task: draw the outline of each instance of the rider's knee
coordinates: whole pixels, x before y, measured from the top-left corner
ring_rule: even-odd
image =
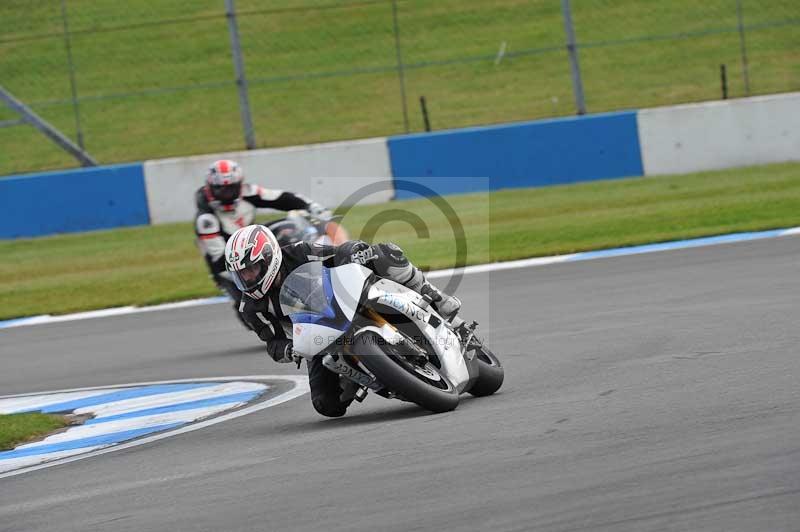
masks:
[[[318,396],[312,399],[312,404],[315,410],[321,415],[328,417],[342,417],[346,412],[349,403],[344,403],[340,401],[338,397],[330,396],[326,394]]]
[[[308,362],[308,369],[311,400],[316,411],[320,414],[327,417],[340,417],[344,415],[351,401],[342,401],[340,397],[342,392],[339,382],[340,377],[323,366],[321,362],[321,358],[318,357]]]

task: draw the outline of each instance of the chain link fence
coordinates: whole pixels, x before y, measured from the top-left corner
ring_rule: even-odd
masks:
[[[568,46],[562,0],[237,0],[232,13],[230,0],[4,0],[0,5],[0,84],[103,163],[243,149],[246,145],[240,101],[246,95],[256,148],[425,131],[419,98],[424,96],[431,128],[439,129],[568,115],[578,111],[570,65],[571,51],[578,62],[587,112],[598,112],[722,98],[721,67],[725,65],[727,97],[800,90],[800,4],[795,0],[671,0],[571,0],[575,47]],[[0,174],[77,165],[74,160],[5,107],[0,107]],[[230,28],[235,19],[244,78],[237,80]]]

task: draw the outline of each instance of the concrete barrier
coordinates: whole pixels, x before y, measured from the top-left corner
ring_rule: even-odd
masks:
[[[202,185],[208,165],[218,158],[230,158],[241,162],[248,180],[272,188],[300,192],[328,206],[338,206],[364,189],[378,190],[358,203],[380,203],[396,197],[402,199],[417,196],[415,192],[394,189],[391,182],[407,181],[409,190],[423,185],[442,195],[521,187],[532,187],[620,177],[691,172],[796,160],[800,162],[800,93],[787,94],[650,109],[637,112],[611,113],[383,138],[150,161],[143,163],[0,178],[0,210],[4,215],[0,238],[12,238],[144,224],[189,221],[195,216],[194,193]]]
[[[643,175],[635,112],[622,112],[575,117],[393,137],[388,142],[394,178],[425,185],[435,182],[431,187],[437,194],[455,194],[486,190],[486,180],[462,179],[473,177],[488,177],[489,189],[542,186],[592,180]],[[415,196],[398,189],[397,198],[406,198]],[[431,177],[450,178],[431,180]]]
[[[643,110],[638,113],[639,136],[645,175],[684,173],[800,160],[800,93],[776,95],[675,106]]]
[[[149,219],[144,184],[142,165],[138,163],[8,177],[0,179],[0,211],[4,214],[0,226],[0,238],[32,237],[56,233],[84,231],[116,227],[149,224]]]
[[[362,187],[380,181],[392,180],[385,138],[367,140],[217,154],[192,157],[147,161],[144,168],[151,222],[155,224],[191,220],[195,216],[194,193],[203,184],[208,167],[213,161],[222,158],[234,159],[242,166],[246,180],[271,188],[301,193],[327,206],[336,206]],[[374,203],[388,201],[393,195],[391,189],[369,197],[366,202]]]

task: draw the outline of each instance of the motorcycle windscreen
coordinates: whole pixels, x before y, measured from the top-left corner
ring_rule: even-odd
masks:
[[[331,284],[329,271],[319,261],[305,263],[290,273],[283,283],[279,296],[279,300],[282,312],[294,320],[293,315],[301,314],[306,315],[310,314],[330,319],[336,318],[336,312],[333,306],[334,293]]]

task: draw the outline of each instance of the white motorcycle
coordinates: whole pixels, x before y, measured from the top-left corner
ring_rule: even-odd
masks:
[[[304,358],[322,357],[323,365],[356,387],[354,398],[361,402],[370,390],[384,397],[411,401],[432,412],[444,412],[457,408],[461,392],[483,397],[492,394],[503,384],[504,373],[501,363],[475,336],[476,323],[454,327],[432,308],[432,300],[388,279],[379,278],[370,270],[355,263],[327,269],[319,262],[310,262],[295,269],[284,281],[280,293],[280,303],[283,313],[291,319],[295,355]]]

